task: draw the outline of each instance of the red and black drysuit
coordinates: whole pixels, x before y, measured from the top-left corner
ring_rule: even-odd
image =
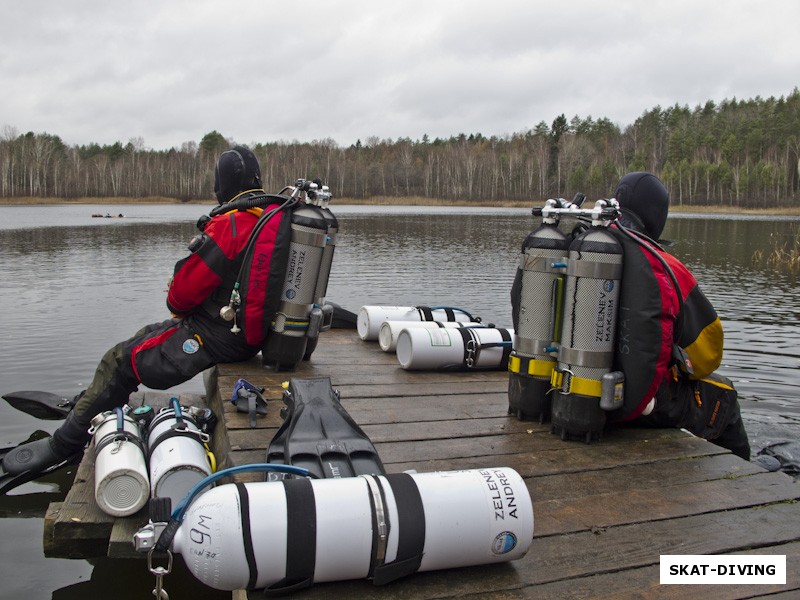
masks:
[[[126,403],[130,394],[142,384],[153,389],[166,389],[184,382],[217,363],[243,361],[255,356],[260,350],[264,335],[260,326],[245,327],[238,334],[231,331],[234,322],[221,319],[219,309],[227,305],[242,264],[250,235],[262,212],[261,208],[236,210],[212,217],[189,245],[191,254],[176,264],[168,291],[167,306],[176,317],[146,326],[129,339],[114,346],[101,359],[92,382],[73,408],[74,417],[85,427],[77,428],[84,433],[93,416]],[[283,246],[288,246],[286,228],[279,227],[286,215],[279,210],[265,225],[258,237],[262,254],[267,260],[255,261],[255,273],[251,270],[248,275],[251,280],[270,281],[271,253],[280,254]],[[280,285],[263,285],[260,291],[272,304],[276,304],[274,293],[280,294]],[[53,435],[76,437],[76,427],[58,429]],[[237,317],[237,326],[241,328],[248,315]],[[246,199],[247,194],[264,193],[260,190],[253,190],[236,197]],[[75,446],[76,439],[64,439]]]
[[[623,246],[624,262],[619,308],[614,370],[625,372],[624,407],[608,415],[610,421],[625,421],[636,419],[636,424],[660,427],[682,427],[749,460],[750,451],[735,390],[730,381],[714,372],[721,365],[724,338],[721,322],[714,308],[701,290],[694,276],[680,261],[640,234],[613,226],[610,230]],[[654,406],[648,406],[655,397]]]

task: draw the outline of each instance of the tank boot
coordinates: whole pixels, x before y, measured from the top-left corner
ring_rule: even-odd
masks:
[[[84,448],[91,438],[88,432],[89,424],[84,422],[72,411],[67,417],[64,423],[54,432],[53,436],[17,446],[3,457],[2,465],[5,472],[13,475],[17,475],[27,471],[42,472],[82,452]]]

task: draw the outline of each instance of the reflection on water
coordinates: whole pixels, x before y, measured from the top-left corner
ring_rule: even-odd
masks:
[[[133,334],[140,326],[167,317],[164,288],[175,262],[186,254],[185,245],[195,232],[194,223],[203,210],[202,206],[123,207],[124,219],[90,219],[91,212],[108,213],[107,207],[0,207],[0,279],[3,283],[0,305],[4,343],[0,346],[1,392],[36,388],[71,396],[85,387],[100,356],[109,346]],[[354,312],[364,304],[459,305],[489,322],[511,326],[509,292],[521,243],[535,223],[528,209],[363,208],[334,206],[341,228],[327,297]],[[800,325],[800,292],[793,277],[752,263],[753,252],[770,247],[770,240],[791,235],[798,222],[779,219],[703,218],[672,215],[663,237],[677,241],[671,250],[693,270],[721,316],[727,336],[723,372],[734,381],[742,399],[746,426],[755,448],[779,438],[797,439],[800,411],[797,398]],[[41,555],[41,517],[48,502],[61,494],[69,482],[56,480],[28,484],[19,491],[32,496],[25,501],[15,498],[0,501],[0,535],[5,539],[24,539],[24,544],[0,546],[0,571],[7,597],[78,599],[103,596],[103,588],[116,580],[119,600],[148,596],[153,583],[142,566],[94,567],[82,561],[45,560]],[[51,431],[57,424],[41,422],[11,409],[0,402],[0,446],[16,444],[37,427]],[[198,377],[179,389],[198,392],[203,388]],[[197,596],[196,589],[186,596],[178,586],[168,589],[172,598]]]

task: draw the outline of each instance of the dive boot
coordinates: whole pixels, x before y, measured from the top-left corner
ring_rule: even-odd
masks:
[[[8,452],[2,459],[2,467],[5,472],[12,475],[17,475],[25,472],[42,473],[55,466],[66,461],[82,451],[91,438],[88,432],[88,425],[84,426],[77,417],[75,413],[70,413],[63,424],[56,431],[53,436],[20,445]]]

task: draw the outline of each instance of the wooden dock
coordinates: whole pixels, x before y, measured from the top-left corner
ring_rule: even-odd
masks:
[[[220,418],[212,446],[223,467],[264,461],[266,448],[280,423],[281,383],[291,378],[329,376],[346,409],[371,438],[389,472],[447,470],[503,466],[513,468],[524,477],[534,503],[535,527],[533,543],[525,558],[507,564],[420,573],[380,588],[365,580],[320,584],[298,595],[304,598],[443,598],[458,597],[529,598],[691,598],[712,592],[715,598],[797,598],[800,591],[800,484],[784,473],[770,473],[684,431],[608,427],[601,441],[590,444],[562,440],[549,432],[549,426],[520,421],[507,415],[506,372],[436,373],[403,371],[393,354],[382,353],[376,343],[361,341],[352,329],[325,332],[311,360],[294,373],[276,373],[262,368],[258,358],[246,363],[218,365],[207,377],[208,402]],[[51,505],[45,524],[45,555],[78,558],[96,556],[133,557],[131,535],[147,518],[145,513],[114,521],[94,507],[92,460],[88,451],[65,502]],[[661,554],[775,554],[787,556],[787,585],[659,585]],[[238,413],[229,399],[236,380],[242,377],[265,390],[270,412],[251,429],[246,414]],[[234,592],[234,598],[261,597],[261,592]],[[242,475],[242,482],[264,477]]]

